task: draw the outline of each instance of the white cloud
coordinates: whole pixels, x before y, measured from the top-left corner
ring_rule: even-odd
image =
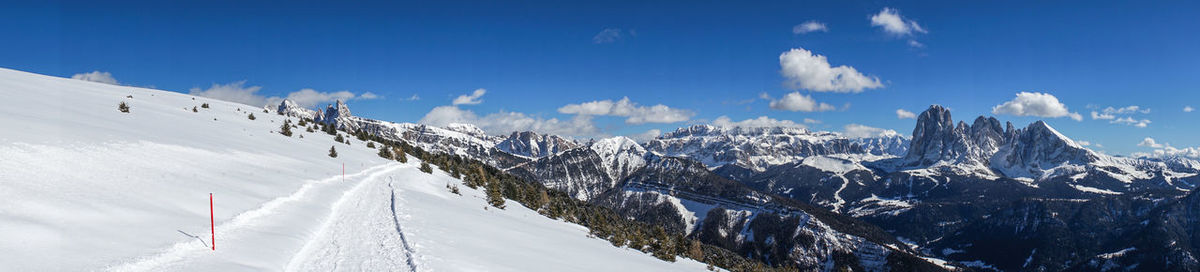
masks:
[[[1081,146],[1089,146],[1093,144],[1089,141],[1081,140],[1074,141]]]
[[[257,94],[257,92],[263,87],[259,86],[244,86],[246,81],[239,81],[226,84],[219,84],[215,83],[207,89],[203,89],[196,87],[189,89],[189,95],[205,97],[250,105],[268,105],[268,98]],[[276,96],[272,98],[278,99]]]
[[[1111,120],[1116,118],[1115,115],[1104,113],[1099,113],[1096,111],[1092,111],[1091,114],[1091,118],[1094,120]]]
[[[1183,109],[1184,112],[1190,112],[1195,111],[1193,110],[1195,109],[1190,106],[1185,106]]]
[[[1147,119],[1143,119],[1139,120],[1131,117],[1125,117],[1121,118],[1118,118],[1114,120],[1110,121],[1110,123],[1118,124],[1129,125],[1141,128],[1147,127],[1151,121]]]
[[[814,119],[808,118],[804,118],[803,121],[806,124],[821,124],[822,122],[822,121]]]
[[[205,97],[255,106],[267,105],[271,106],[278,105],[284,98],[272,96],[268,97],[256,94],[263,88],[259,86],[245,86],[245,81],[238,81],[226,84],[214,84],[207,89],[192,88],[188,91],[190,95]],[[320,104],[339,100],[346,101],[355,100],[376,99],[380,96],[368,92],[358,96],[349,91],[327,92],[321,92],[306,88],[288,94],[286,98],[305,108],[313,108]]]
[[[823,23],[814,20],[812,21],[808,21],[793,27],[793,34],[802,34],[819,31],[822,32],[828,32],[827,26]]]
[[[1126,115],[1137,114],[1137,113],[1146,114],[1150,112],[1150,109],[1143,109],[1142,107],[1135,105],[1131,105],[1129,106],[1117,108],[1113,107],[1107,107],[1099,111],[1093,111],[1090,113],[1092,120],[1109,120],[1109,123],[1116,124],[1130,125],[1137,127],[1147,127],[1151,121],[1147,119],[1137,119]],[[1089,105],[1090,108],[1099,109],[1099,106]]]
[[[625,121],[628,124],[659,123],[670,123],[686,121],[694,115],[691,111],[673,108],[660,104],[649,106],[642,106],[631,101],[627,96],[618,101],[606,100],[591,101],[578,104],[569,104],[561,107],[557,110],[559,113],[589,116],[613,116],[628,117]]]
[[[779,60],[781,68],[780,73],[785,79],[784,85],[791,89],[806,89],[821,92],[861,92],[865,89],[871,89],[883,87],[883,85],[877,77],[864,75],[858,72],[855,68],[845,65],[834,67],[828,62],[825,56],[819,55],[802,48],[795,48],[781,54]]]
[[[871,25],[881,27],[882,30],[887,33],[898,36],[904,36],[911,35],[915,33],[927,33],[927,31],[916,22],[910,19],[906,19],[901,16],[897,10],[886,7],[878,13],[870,17]]]
[[[294,102],[298,105],[305,108],[313,108],[320,104],[337,100],[348,101],[352,99],[359,98],[354,94],[348,91],[328,92],[321,92],[311,89],[306,88],[295,92],[289,93],[286,98]],[[278,104],[278,102],[272,102],[273,98],[269,98],[267,103],[274,104]],[[369,99],[364,97],[363,99]]]
[[[1146,137],[1138,144],[1137,145],[1139,146],[1155,148],[1160,148],[1164,147],[1163,145],[1156,142],[1156,140],[1150,137]]]
[[[596,34],[593,38],[593,42],[596,44],[612,43],[617,41],[622,38],[622,33],[621,29],[617,28],[607,28]]]
[[[415,94],[413,94],[413,95],[406,99],[406,100],[411,101],[415,101],[420,100],[420,99],[419,95]]]
[[[118,81],[109,73],[109,72],[93,71],[94,72],[75,74],[70,78],[74,79],[94,82],[103,83],[114,85],[119,85]]]
[[[461,95],[453,100],[452,105],[474,105],[482,103],[481,97],[486,93],[486,89],[480,88],[475,90],[471,94],[467,95]]]
[[[626,136],[638,142],[646,142],[655,138],[662,134],[661,130],[657,129],[651,129],[641,133]]]
[[[1080,122],[1083,118],[1081,114],[1070,112],[1067,107],[1052,95],[1047,93],[1027,92],[1021,92],[1016,94],[1016,98],[993,107],[992,114],[1006,114],[1018,116],[1031,116],[1052,118],[1067,117]]]
[[[843,135],[852,138],[864,138],[888,136],[896,136],[900,134],[895,131],[887,129],[878,128],[857,124],[849,124],[844,126],[843,131]]]
[[[1120,108],[1108,107],[1102,110],[1103,113],[1108,114],[1124,114],[1141,113],[1145,114],[1150,112],[1150,109],[1143,109],[1139,106],[1135,105],[1123,107]]]
[[[764,127],[781,127],[802,128],[806,128],[807,126],[788,120],[780,120],[762,116],[756,118],[739,121],[734,121],[727,116],[721,116],[712,121],[712,125],[720,127],[730,127],[728,128],[737,127],[751,128]]]
[[[556,118],[547,119],[529,116],[523,113],[515,112],[499,112],[486,115],[481,117],[469,110],[464,110],[455,106],[440,106],[434,108],[421,119],[419,123],[443,127],[449,124],[456,123],[472,124],[482,129],[489,134],[498,135],[506,134],[516,131],[532,131],[567,136],[590,136],[597,135],[597,129],[592,122],[589,116],[580,115],[568,120],[560,120]]]
[[[1172,146],[1168,143],[1157,143],[1153,138],[1147,137],[1142,140],[1143,141],[1137,145],[1155,149],[1148,153],[1142,152],[1133,153],[1132,156],[1138,157],[1174,158],[1179,157],[1194,159],[1200,159],[1200,147],[1193,147],[1177,148]]]
[[[771,99],[769,106],[770,108],[778,110],[795,111],[810,112],[819,111],[829,111],[834,110],[837,108],[829,104],[816,102],[811,96],[802,94],[798,92],[794,92],[787,94],[778,100]]]
[[[916,118],[916,114],[912,112],[902,109],[898,109],[897,108],[896,113],[898,119],[914,119]]]

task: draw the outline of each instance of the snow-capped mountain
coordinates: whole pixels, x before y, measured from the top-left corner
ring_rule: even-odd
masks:
[[[693,125],[660,136],[647,142],[645,148],[650,151],[669,156],[685,157],[699,161],[712,168],[730,164],[756,171],[763,171],[769,166],[798,161],[808,156],[849,153],[867,153],[866,149],[859,143],[835,133],[829,132],[811,132],[802,128],[778,127],[721,127],[709,125]],[[881,153],[885,150],[895,150],[895,148],[879,147],[874,149]]]
[[[535,158],[548,156],[562,152],[579,146],[579,144],[573,140],[555,135],[545,135],[530,131],[514,132],[505,139],[496,145],[500,150],[511,154],[526,157]]]
[[[318,115],[317,111],[301,107],[293,101],[286,99],[284,99],[275,109],[278,114],[290,117],[303,118],[307,119],[316,120]]]
[[[1115,157],[1095,152],[1080,145],[1042,121],[1033,122],[1025,128],[1017,129],[1009,122],[1002,131],[999,121],[991,117],[978,117],[970,127],[963,122],[954,125],[949,111],[944,107],[933,105],[918,117],[909,152],[899,163],[902,171],[929,170],[994,179],[1005,178],[1024,180],[1036,186],[1037,182],[1063,177],[1070,177],[1069,185],[1081,190],[1118,193],[1153,187],[1180,189],[1190,189],[1196,186],[1194,182],[1174,182],[1181,178],[1197,176],[1200,172],[1195,163],[1185,159],[1162,161],[1135,158]],[[1142,180],[1143,184],[1130,184]]]
[[[353,117],[347,105],[339,99],[334,104],[328,105],[325,109],[317,111],[315,121],[329,125],[331,125],[340,130],[353,131],[362,128],[357,125],[356,118]]]

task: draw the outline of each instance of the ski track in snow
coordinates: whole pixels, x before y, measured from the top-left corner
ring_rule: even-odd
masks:
[[[410,246],[400,226],[395,207],[395,188],[383,176],[412,165],[399,167],[390,167],[386,170],[373,173],[353,188],[345,192],[332,207],[333,212],[323,223],[320,229],[288,263],[287,271],[327,271],[340,270],[373,271],[394,270],[400,267],[406,267],[408,271],[421,271],[414,258],[414,250]]]
[[[388,185],[390,194],[390,204],[389,206],[392,214],[392,218],[394,223],[396,232],[400,239],[405,252],[407,263],[411,271],[416,272],[418,267],[413,256],[415,251],[412,248],[402,229],[395,209],[396,205],[395,200],[396,200],[395,191],[396,190],[392,185],[392,181],[389,181]]]
[[[224,244],[235,243],[259,223],[260,219],[278,214],[277,210],[285,207],[294,202],[301,201],[313,191],[341,183],[343,176],[339,175],[320,180],[310,181],[294,192],[288,195],[273,199],[254,209],[239,214],[232,219],[216,226],[216,232],[224,235],[219,236]],[[201,255],[212,249],[208,248],[198,248],[190,238],[175,244],[163,250],[158,254],[141,258],[131,263],[118,264],[105,269],[111,271],[155,271],[180,269],[182,264],[197,255],[210,256],[213,254]],[[356,178],[369,173],[377,174],[388,165],[384,164],[372,167],[360,172],[344,176],[348,179]],[[216,253],[224,253],[219,249]]]

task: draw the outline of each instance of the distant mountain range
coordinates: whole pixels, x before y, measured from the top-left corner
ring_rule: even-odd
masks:
[[[380,121],[351,116],[346,104],[339,102],[315,113],[286,100],[277,107],[277,113],[309,119],[353,131],[361,130],[383,137],[406,141],[427,150],[478,160],[583,200],[609,207],[626,216],[664,227],[769,263],[790,263],[806,269],[850,268],[855,270],[910,269],[940,270],[955,267],[1010,270],[1098,269],[1104,266],[1200,269],[1193,257],[1200,243],[1190,239],[1199,223],[1168,218],[1171,214],[1187,214],[1190,192],[1200,180],[1200,162],[1184,158],[1156,159],[1110,156],[1085,148],[1040,120],[1020,129],[991,117],[977,117],[971,125],[953,120],[947,108],[935,105],[920,114],[910,139],[896,134],[854,139],[841,134],[786,127],[723,127],[695,124],[638,144],[625,136],[581,142],[565,137],[526,131],[502,136],[488,135],[472,125],[456,124],[443,127]],[[1115,255],[1105,250],[1127,245],[1139,248]]]

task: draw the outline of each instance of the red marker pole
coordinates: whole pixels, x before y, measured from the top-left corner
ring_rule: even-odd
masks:
[[[212,234],[212,250],[215,251],[215,218],[213,210],[213,197],[211,192],[210,195],[210,223]]]
[[[342,173],[343,171],[342,175],[343,173],[343,183],[345,180],[345,166],[343,162]]]

